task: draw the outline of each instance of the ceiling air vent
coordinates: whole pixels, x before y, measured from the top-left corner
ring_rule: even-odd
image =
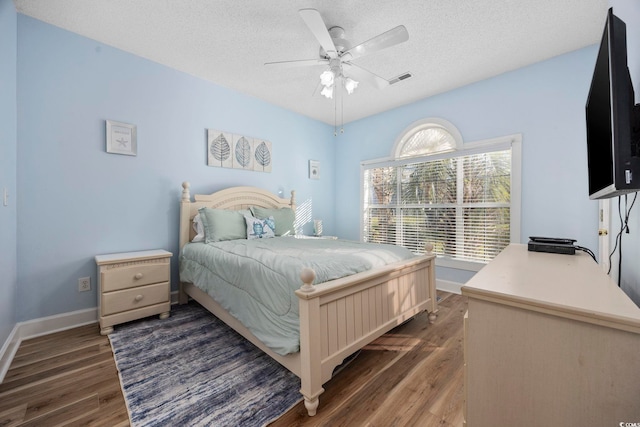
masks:
[[[413,76],[412,75],[412,74],[408,72],[406,72],[396,77],[391,79],[389,82],[390,85],[400,82],[400,81],[405,80]]]

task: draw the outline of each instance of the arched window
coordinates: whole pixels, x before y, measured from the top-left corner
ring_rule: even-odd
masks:
[[[472,270],[476,270],[492,259],[510,243],[519,241],[520,177],[520,134],[478,142],[463,143],[462,136],[453,124],[443,119],[429,118],[411,124],[398,137],[393,145],[390,158],[362,163],[363,201],[362,241],[388,243],[405,246],[417,253],[423,253],[425,243],[433,243],[438,265]]]
[[[416,157],[461,149],[463,144],[462,137],[458,130],[449,122],[443,119],[435,118],[427,118],[414,123],[402,132],[396,141],[393,148],[392,153],[392,158]]]

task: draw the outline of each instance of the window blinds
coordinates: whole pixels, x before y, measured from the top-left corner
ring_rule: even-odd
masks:
[[[454,259],[485,262],[494,258],[510,241],[510,218],[511,148],[485,153],[480,153],[380,167],[369,165],[364,169],[364,208],[363,235],[365,241],[402,245],[417,253],[424,253],[424,243],[432,243],[436,254]]]

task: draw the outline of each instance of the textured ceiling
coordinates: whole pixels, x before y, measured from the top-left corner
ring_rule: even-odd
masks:
[[[18,12],[123,50],[333,125],[335,116],[335,102],[322,97],[317,91],[318,77],[323,67],[276,70],[264,67],[265,62],[318,58],[319,44],[298,14],[300,8],[316,8],[327,25],[344,27],[346,39],[356,45],[398,25],[405,25],[409,34],[409,41],[355,60],[356,64],[389,80],[407,71],[414,76],[382,90],[361,83],[354,93],[344,99],[344,123],[349,122],[599,42],[609,2],[601,0],[298,0],[14,0]]]

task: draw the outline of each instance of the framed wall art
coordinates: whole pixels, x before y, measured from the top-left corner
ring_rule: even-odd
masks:
[[[106,120],[106,152],[109,153],[136,156],[137,154],[137,131],[135,125],[110,120]]]
[[[320,162],[315,160],[309,160],[309,178],[312,179],[319,180],[320,178]]]
[[[207,129],[207,166],[239,169],[264,172],[272,172],[272,146],[271,142],[260,139],[234,134],[228,132],[211,129]]]

